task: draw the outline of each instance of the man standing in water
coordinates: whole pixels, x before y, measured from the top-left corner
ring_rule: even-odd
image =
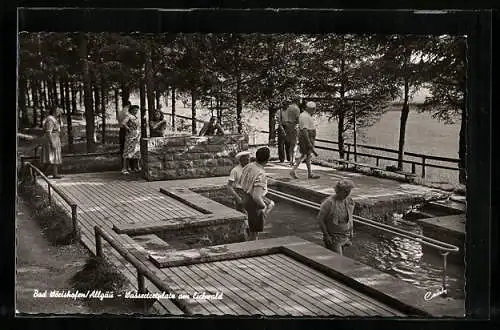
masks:
[[[312,115],[316,108],[316,104],[311,101],[306,103],[306,109],[300,114],[299,119],[299,148],[301,155],[295,164],[290,174],[293,178],[297,179],[296,171],[300,164],[305,160],[308,172],[308,179],[316,179],[320,177],[312,173],[311,165],[312,155],[318,155],[315,151],[314,146],[316,134],[316,129]]]
[[[353,234],[353,213],[355,205],[354,200],[349,196],[354,186],[353,182],[349,180],[340,180],[335,187],[335,194],[329,197],[322,202],[317,218],[321,229],[323,233],[323,240],[326,248],[343,255],[343,247],[346,245],[352,245],[351,241]]]
[[[274,202],[264,196],[267,194],[267,176],[264,168],[270,157],[270,150],[266,147],[262,147],[257,150],[256,155],[256,161],[248,164],[243,169],[240,180],[241,187],[245,195],[245,209],[248,217],[249,233],[249,240],[258,240],[258,233],[262,232],[264,227],[264,223],[268,215],[274,207]]]

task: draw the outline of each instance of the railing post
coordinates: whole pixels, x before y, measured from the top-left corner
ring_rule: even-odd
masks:
[[[412,162],[412,169],[411,170],[412,174],[415,174],[416,173],[416,169],[415,162]]]
[[[77,218],[77,206],[76,204],[72,204],[71,207],[71,212],[73,231],[73,237],[76,238],[78,237],[78,233]]]
[[[425,178],[425,173],[426,175],[425,169],[426,163],[425,165],[426,161],[426,157],[423,156],[422,159],[422,165],[421,163],[422,169],[422,178]]]
[[[347,147],[348,145],[347,154],[347,159],[349,162],[350,156],[350,146],[348,143]]]
[[[145,283],[145,279],[143,274],[137,269],[137,273],[138,289],[138,293],[146,293]]]
[[[100,258],[103,257],[102,239],[102,238],[98,231],[97,227],[96,226],[94,230],[95,232],[95,236],[96,252],[96,256]]]
[[[51,185],[48,183],[47,182],[48,188],[48,196],[49,204],[52,205],[52,198],[51,189]]]
[[[376,166],[379,167],[379,158],[377,155],[376,160]]]
[[[446,295],[447,285],[447,256],[449,252],[443,251],[441,253],[443,257],[443,271],[442,286],[442,290],[445,291],[444,295]]]

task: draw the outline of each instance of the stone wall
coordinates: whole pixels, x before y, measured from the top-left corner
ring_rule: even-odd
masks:
[[[238,152],[248,149],[248,136],[237,134],[232,135],[203,137],[187,135],[172,135],[164,137],[150,138],[141,139],[141,150],[143,162],[143,169],[144,177],[150,181],[180,179],[197,178],[221,176],[227,176],[235,165],[234,155]]]

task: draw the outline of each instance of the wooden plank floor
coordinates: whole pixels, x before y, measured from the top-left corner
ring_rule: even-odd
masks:
[[[157,191],[132,182],[95,182],[84,180],[71,180],[64,178],[60,180],[53,180],[62,191],[78,205],[78,221],[81,237],[81,241],[91,252],[95,254],[94,226],[98,225],[111,231],[114,223],[144,223],[159,222],[180,216],[197,215],[202,213],[187,207],[183,204]],[[129,288],[137,291],[137,273],[135,267],[128,262],[113,248],[103,240],[103,249],[110,262],[127,278]],[[157,301],[155,308],[167,314],[180,315],[185,314],[174,304],[168,300]],[[53,200],[71,217],[71,208],[56,194],[52,192]],[[153,292],[158,291],[154,285],[146,281],[147,289]],[[41,187],[47,189],[47,184],[40,178],[38,182]],[[144,262],[147,262],[147,257],[143,257]]]
[[[304,316],[398,316],[403,314],[318,272],[291,258],[281,254],[246,258],[158,269],[148,258],[150,251],[140,244],[141,237],[133,238],[127,235],[118,235],[111,230],[115,224],[126,224],[149,225],[176,218],[203,214],[141,182],[111,175],[109,179],[75,176],[52,181],[72,199],[78,204],[78,220],[81,232],[81,240],[90,251],[95,253],[94,226],[98,225],[111,232],[147,267],[153,271],[157,276],[166,281],[175,294],[186,294],[191,295],[195,292],[204,292],[208,294],[223,292],[223,300],[205,300],[185,299],[192,314],[211,315],[281,315]],[[103,247],[105,254],[117,269],[121,271],[128,280],[131,287],[137,290],[136,269],[103,240]],[[184,313],[170,300],[161,300],[156,303],[167,314],[180,315]],[[52,193],[55,202],[64,208],[70,216],[71,211],[57,194]],[[153,235],[144,235],[143,240],[152,242],[156,239]],[[152,292],[159,291],[147,280],[147,288]],[[39,178],[39,184],[46,189],[47,185]]]
[[[223,292],[223,300],[199,300],[199,304],[204,307],[209,314],[246,315],[252,315],[257,314],[272,315],[313,316],[402,316],[402,313],[331,278],[283,254],[272,255],[206,263],[177,267],[163,268],[162,271],[171,278],[184,290],[188,288],[195,292],[205,292],[209,294]]]

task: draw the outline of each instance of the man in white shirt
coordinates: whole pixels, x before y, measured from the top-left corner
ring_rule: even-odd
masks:
[[[249,240],[257,240],[259,233],[263,231],[265,221],[271,211],[274,207],[274,202],[266,197],[265,196],[268,190],[267,185],[267,176],[264,168],[270,157],[270,150],[266,147],[262,147],[257,150],[256,155],[256,161],[248,164],[244,168],[241,175],[240,180],[241,187],[245,194],[245,208],[248,218],[249,229],[248,227]]]
[[[227,187],[229,191],[234,198],[235,205],[238,210],[244,212],[243,197],[243,192],[241,188],[240,180],[243,169],[250,161],[250,152],[246,151],[243,151],[236,154],[235,158],[238,162],[238,165],[233,168],[230,173],[228,181]]]
[[[316,129],[312,115],[316,109],[316,104],[311,101],[307,102],[305,111],[302,112],[299,117],[299,148],[301,155],[295,164],[290,174],[294,178],[298,178],[295,172],[301,163],[305,160],[308,172],[308,179],[314,179],[319,178],[319,176],[312,173],[311,164],[312,156],[313,154],[317,155],[314,146],[316,134]]]
[[[124,160],[123,156],[125,140],[126,133],[126,129],[124,121],[127,117],[129,109],[131,105],[131,102],[127,100],[123,103],[123,107],[122,111],[117,112],[117,116],[116,117],[119,127],[120,127],[119,132],[119,137],[120,155],[121,163],[123,169],[123,164]]]

